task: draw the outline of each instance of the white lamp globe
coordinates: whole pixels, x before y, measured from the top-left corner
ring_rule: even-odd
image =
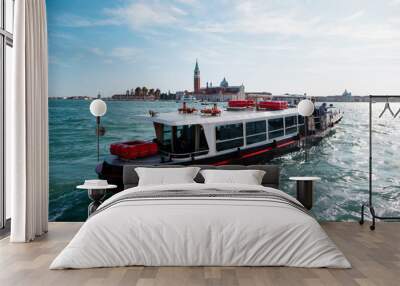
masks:
[[[90,111],[93,116],[99,117],[104,116],[107,110],[107,106],[105,102],[103,100],[99,99],[96,99],[92,101],[90,105]]]
[[[312,101],[308,99],[303,99],[305,100],[300,101],[298,105],[298,110],[299,114],[305,117],[310,116],[313,114],[314,110],[314,105]]]

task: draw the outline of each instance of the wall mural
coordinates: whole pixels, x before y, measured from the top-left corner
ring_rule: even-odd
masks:
[[[399,67],[391,60],[394,56],[386,38],[381,38],[379,50],[373,40],[374,36],[361,37],[359,32],[367,23],[379,35],[380,22],[391,16],[396,17],[391,8],[369,1],[361,14],[356,2],[340,1],[334,3],[278,1],[221,1],[172,0],[168,1],[48,0],[49,64],[50,220],[65,221],[82,221],[86,219],[89,200],[87,191],[75,188],[87,179],[106,178],[110,183],[121,184],[121,165],[138,162],[145,164],[167,163],[202,164],[275,164],[281,166],[281,189],[294,196],[296,184],[288,178],[295,176],[314,176],[322,178],[315,185],[313,213],[320,220],[358,220],[362,202],[368,199],[368,97],[370,93],[395,93],[399,88],[396,77]],[[394,215],[399,208],[400,198],[398,168],[400,143],[398,118],[393,118],[400,106],[397,102],[391,102],[389,111],[386,103],[378,98],[373,105],[373,143],[374,151],[373,182],[376,193],[374,204],[381,215]],[[315,102],[315,110],[306,122],[308,131],[305,135],[304,117],[297,115],[297,103],[307,97]],[[264,112],[272,109],[269,116],[250,122],[240,122],[227,115],[233,113]],[[394,70],[383,79],[378,77],[376,67]],[[107,107],[91,105],[95,99],[102,99]],[[172,112],[177,115],[161,121],[166,112]],[[369,13],[373,13],[375,22],[367,22]],[[375,57],[384,50],[386,58]],[[398,29],[388,30],[398,34]]]

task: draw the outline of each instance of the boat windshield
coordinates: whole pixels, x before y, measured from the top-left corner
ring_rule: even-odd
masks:
[[[204,132],[204,130],[202,126],[198,124],[193,125],[173,126],[158,123],[154,123],[159,150],[166,155],[172,157],[176,157],[181,158],[188,157],[205,154],[207,153],[209,149]]]

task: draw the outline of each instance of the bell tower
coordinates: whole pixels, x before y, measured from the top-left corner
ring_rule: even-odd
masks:
[[[194,93],[199,93],[200,89],[200,72],[197,59],[196,58],[196,62],[194,72]]]

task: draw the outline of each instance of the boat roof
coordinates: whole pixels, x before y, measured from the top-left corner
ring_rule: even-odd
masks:
[[[214,124],[232,122],[254,120],[288,116],[289,115],[298,115],[297,108],[289,108],[284,110],[268,111],[245,110],[235,111],[222,110],[221,115],[217,116],[213,116],[201,115],[200,113],[188,114],[179,113],[178,111],[174,112],[164,113],[159,113],[154,116],[140,116],[136,117],[137,119],[169,125],[176,126],[186,125],[201,124]]]

